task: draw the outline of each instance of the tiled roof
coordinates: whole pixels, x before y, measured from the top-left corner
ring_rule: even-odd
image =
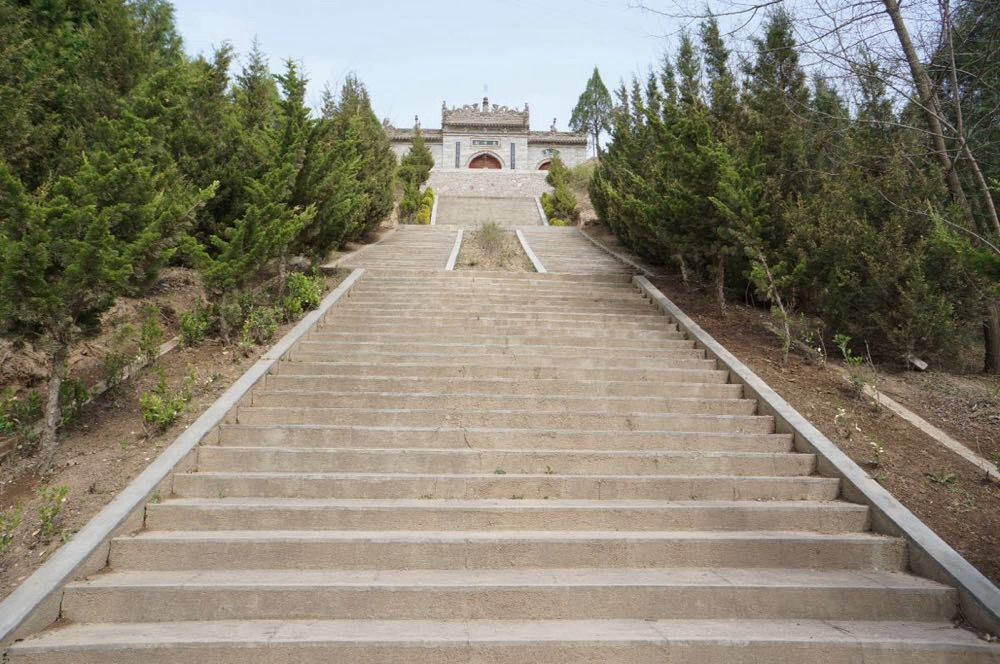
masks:
[[[573,144],[586,145],[587,141],[586,134],[566,132],[536,131],[531,131],[528,137],[528,144],[538,145],[551,144]]]
[[[412,129],[406,129],[390,127],[387,130],[391,141],[402,142],[407,142],[412,141],[415,131]],[[439,129],[421,129],[425,142],[432,143],[438,143],[442,142],[442,131]]]

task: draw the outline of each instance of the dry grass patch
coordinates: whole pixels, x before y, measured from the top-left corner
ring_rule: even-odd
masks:
[[[534,267],[518,241],[514,232],[504,229],[494,222],[488,222],[480,225],[476,230],[466,230],[456,265],[456,270],[471,270],[533,272]]]

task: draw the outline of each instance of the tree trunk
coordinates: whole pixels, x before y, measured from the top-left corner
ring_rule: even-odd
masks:
[[[227,294],[223,294],[219,300],[219,333],[224,345],[229,346],[230,344],[230,331],[227,317],[228,313],[228,308],[229,298]]]
[[[951,196],[963,209],[970,230],[976,228],[988,234],[973,212],[962,187],[958,173],[948,153],[942,124],[939,115],[939,106],[929,78],[912,42],[899,8],[898,0],[882,0],[892,21],[896,34],[906,58],[920,98],[920,104],[932,138],[937,158],[945,174]],[[1000,373],[1000,315],[997,303],[989,303],[984,321],[985,353],[985,372],[990,373]],[[984,179],[970,150],[960,134],[958,138],[963,156],[969,161],[977,180],[984,202],[985,212],[990,218],[990,225],[999,230],[1000,225],[988,185],[983,192]]]
[[[954,29],[948,0],[942,0],[942,23],[944,24],[945,38],[948,52],[949,72],[953,98],[952,100],[955,119],[955,130],[960,143],[962,156],[968,163],[973,175],[978,192],[981,198],[988,224],[1000,239],[1000,224],[990,188],[968,143],[965,128],[960,86],[958,80],[953,37]]]
[[[678,263],[681,273],[682,281],[685,285],[689,285],[689,276],[686,264],[682,255],[679,254],[675,255],[675,259]]]
[[[724,287],[725,281],[725,258],[721,252],[719,253],[716,274],[716,295],[717,301],[720,311],[723,315],[726,313],[726,303]]]
[[[910,37],[909,33],[901,14],[897,0],[883,0],[883,4],[892,21],[896,34],[909,66],[914,83],[919,95],[921,108],[928,126],[933,141],[935,154],[945,174],[951,197],[963,208],[971,223],[972,219],[971,211],[957,172],[947,150],[943,128],[939,116],[939,106],[929,78]]]
[[[968,162],[974,176],[983,204],[985,213],[993,232],[1000,239],[1000,220],[992,197],[992,193],[979,165],[978,161],[974,156],[969,147],[967,142],[964,137],[961,137],[962,145],[962,152],[964,157]]]
[[[983,323],[983,327],[985,347],[984,372],[993,375],[1000,375],[1000,303],[995,301],[988,304],[986,316]]]
[[[287,283],[288,261],[288,255],[287,248],[282,250],[279,259],[279,263],[278,284],[277,299],[279,303],[284,299]]]
[[[54,460],[58,444],[57,435],[61,417],[61,386],[65,377],[66,363],[68,352],[68,346],[63,340],[57,340],[52,353],[50,368],[50,376],[47,388],[47,395],[40,441],[40,452],[39,473],[45,473],[50,469]]]

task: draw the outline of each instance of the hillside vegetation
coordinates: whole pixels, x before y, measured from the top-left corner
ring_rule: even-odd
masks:
[[[794,341],[832,349],[836,337],[851,356],[901,362],[914,355],[958,367],[964,350],[978,346],[978,366],[999,374],[1000,226],[994,231],[989,194],[979,195],[970,158],[960,159],[955,166],[969,192],[951,187],[955,174],[943,167],[920,105],[889,85],[882,60],[861,48],[848,71],[832,69],[807,81],[789,12],[771,12],[738,70],[716,20],[709,16],[701,25],[697,39],[684,34],[677,52],[646,78],[620,88],[610,117],[611,137],[589,188],[593,206],[625,245],[644,258],[674,268],[687,283],[712,284],[721,310],[729,298],[749,296],[772,309],[787,350]],[[961,43],[958,79],[948,79],[944,53],[927,68],[943,99],[960,101],[942,106],[953,125],[964,115],[986,176],[996,184],[1000,165],[994,158],[996,122],[996,62],[990,55],[1000,23],[1000,12],[967,1],[954,13],[955,39]],[[967,136],[947,135],[949,149],[960,150]]]
[[[73,345],[99,332],[102,317],[121,296],[143,297],[167,264],[199,270],[208,298],[181,322],[195,338],[216,334],[226,342],[259,341],[283,319],[302,312],[302,290],[316,289],[300,280],[288,287],[291,266],[306,269],[346,242],[361,237],[388,215],[393,206],[394,155],[361,81],[349,76],[338,93],[325,92],[318,118],[304,103],[307,78],[293,60],[286,61],[276,75],[256,44],[237,67],[234,49],[225,44],[208,57],[186,57],[174,24],[171,5],[160,0],[82,0],[78,2],[0,3],[0,193],[0,333],[8,340],[43,349],[49,359],[47,390],[30,408],[41,420],[41,466],[51,463],[66,399],[67,358]],[[5,427],[21,426],[25,407],[7,398],[3,415]]]

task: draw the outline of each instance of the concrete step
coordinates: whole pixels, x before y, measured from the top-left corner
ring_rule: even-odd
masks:
[[[587,499],[706,500],[834,500],[839,494],[839,480],[835,478],[794,476],[682,475],[577,475],[468,473],[419,473],[227,472],[177,473],[173,479],[173,494],[182,497],[276,497],[384,499],[416,499],[421,497],[444,499]]]
[[[342,305],[346,308],[363,309],[373,304],[381,307],[420,308],[446,308],[456,310],[465,310],[474,309],[480,306],[509,306],[515,308],[526,306],[556,310],[574,311],[579,310],[613,310],[622,309],[644,311],[649,311],[651,305],[637,297],[625,297],[618,295],[601,296],[579,295],[535,295],[528,297],[518,293],[500,294],[443,294],[435,296],[420,297],[410,293],[389,294],[377,293],[373,294],[355,293]]]
[[[361,282],[352,289],[352,295],[393,296],[407,294],[417,298],[434,297],[444,295],[484,296],[517,294],[523,298],[534,299],[539,296],[585,296],[614,297],[642,302],[642,296],[631,284],[623,283],[593,284],[579,284],[571,282],[533,282],[504,280],[459,282],[446,279],[426,282],[422,279],[419,283],[407,282],[388,283],[376,281]]]
[[[609,340],[613,341],[638,340],[654,348],[664,342],[675,340],[683,340],[682,346],[690,347],[690,341],[679,332],[667,330],[617,330],[612,328],[590,327],[581,327],[572,332],[555,337],[533,330],[526,330],[522,332],[502,331],[481,331],[463,330],[460,325],[447,330],[407,330],[398,328],[394,331],[369,331],[366,335],[362,329],[352,329],[334,324],[320,328],[310,334],[310,340],[340,340],[349,341],[363,339],[370,342],[385,341],[389,342],[464,343],[499,344],[504,345],[519,344],[553,346],[585,345],[594,340]]]
[[[642,330],[677,330],[676,326],[663,316],[650,316],[646,317],[603,315],[555,315],[543,317],[531,314],[519,316],[481,316],[475,313],[462,313],[456,312],[431,315],[416,312],[400,315],[387,310],[365,312],[349,310],[342,310],[327,318],[325,325],[334,324],[346,328],[378,330],[386,326],[397,325],[412,329],[418,328],[436,330],[457,325],[468,325],[495,331],[505,331],[513,326],[537,331],[572,332],[584,325],[591,327],[607,326],[619,329]]]
[[[593,413],[630,413],[640,411],[648,413],[688,413],[734,415],[754,415],[757,407],[756,399],[726,399],[699,397],[660,398],[656,397],[521,396],[513,395],[493,395],[486,393],[462,393],[442,394],[430,392],[408,393],[302,390],[259,390],[253,394],[249,405],[263,407],[371,408],[412,409],[514,410],[569,411],[585,411]]]
[[[717,367],[715,359],[696,359],[680,357],[655,358],[629,357],[607,357],[598,352],[576,355],[553,355],[540,348],[537,355],[519,351],[515,348],[511,353],[498,352],[494,353],[390,353],[362,350],[352,350],[348,351],[312,345],[302,344],[288,354],[288,362],[321,362],[333,359],[366,363],[375,366],[386,364],[395,366],[400,363],[423,364],[434,366],[468,366],[472,365],[546,367],[569,367],[579,369],[673,369],[682,368],[711,370]]]
[[[251,446],[202,446],[198,452],[198,472],[260,472],[469,474],[496,473],[567,475],[709,475],[791,477],[809,475],[815,471],[815,456],[810,454],[725,452],[495,449],[491,450],[414,448],[297,448]]]
[[[655,620],[509,621],[355,620],[343,621],[287,620],[80,624],[55,630],[14,645],[10,657],[13,664],[149,664],[273,664],[278,661],[300,664],[449,664],[476,662],[496,664],[609,664],[757,664],[763,662],[780,664],[996,664],[998,648],[946,622],[740,620]]]
[[[685,451],[719,451],[771,453],[784,453],[792,450],[792,437],[788,434],[644,431],[559,430],[465,427],[414,427],[323,425],[280,425],[266,423],[258,425],[225,424],[220,427],[218,444],[225,446],[273,446],[310,448],[355,447],[372,447],[490,449],[570,449]]]
[[[364,377],[340,375],[323,376],[283,373],[267,375],[263,388],[269,390],[338,391],[409,393],[424,391],[440,394],[483,393],[498,395],[541,396],[636,397],[736,399],[743,397],[743,387],[737,384],[705,383],[668,383],[540,379],[522,380],[495,378],[440,378],[402,377],[392,378]]]
[[[606,284],[610,283],[627,284],[631,282],[631,275],[619,272],[579,274],[570,274],[523,272],[471,271],[461,271],[443,272],[424,269],[404,268],[385,268],[374,264],[366,270],[368,280],[388,283],[394,281],[398,283],[417,280],[426,281],[429,286],[437,279],[480,281],[501,279],[512,283],[520,280],[526,283],[532,282],[541,284],[562,282]]]
[[[277,364],[274,369],[275,374],[318,375],[338,375],[387,377],[460,378],[549,379],[569,380],[674,383],[708,383],[721,384],[728,383],[730,373],[726,370],[666,369],[600,369],[553,367],[536,367],[487,364],[445,366],[405,362],[375,365],[362,362],[340,361],[296,362],[284,361]]]
[[[12,664],[268,664],[283,662],[298,664],[447,664],[486,662],[493,664],[609,664],[759,664],[996,664],[999,648],[945,622],[916,622],[821,620],[605,620],[502,621],[360,620],[339,621],[287,620],[78,624],[51,631],[14,645],[9,656]]]
[[[525,302],[493,303],[488,299],[477,302],[424,302],[416,301],[392,303],[381,300],[373,300],[367,305],[352,298],[328,315],[335,315],[335,311],[347,311],[358,312],[374,308],[376,310],[393,310],[403,314],[422,312],[448,311],[454,313],[477,313],[483,315],[503,315],[516,312],[547,314],[552,313],[558,314],[568,312],[634,314],[651,314],[651,305],[638,302],[627,303],[562,306],[555,304]]]
[[[256,570],[250,579],[245,572],[228,570],[190,571],[128,571],[103,575],[68,586],[62,601],[62,618],[74,622],[156,622],[186,620],[339,620],[357,618],[397,620],[424,620],[739,619],[747,617],[772,620],[865,620],[948,621],[957,614],[957,591],[942,585],[902,573],[837,570],[737,569],[617,569],[381,570]]]
[[[860,532],[868,527],[868,507],[839,501],[697,501],[585,500],[479,499],[475,500],[409,499],[345,499],[255,498],[175,498],[147,505],[145,526],[151,530],[273,530],[282,528],[300,530],[490,530],[614,530],[637,531],[680,530],[758,530],[807,531],[825,533]]]
[[[523,568],[640,568],[677,566],[679,561],[690,561],[697,567],[884,570],[901,571],[906,563],[906,545],[899,539],[863,533],[822,534],[805,532],[751,531],[718,532],[678,531],[662,532],[584,531],[279,531],[167,531],[145,532],[112,540],[109,563],[116,570],[299,569],[486,569]]]
[[[597,414],[590,412],[526,410],[495,410],[463,411],[444,409],[338,408],[300,407],[268,407],[244,406],[239,408],[233,423],[250,424],[307,424],[373,426],[462,427],[512,428],[567,430],[668,431],[740,433],[772,433],[774,429],[773,417],[757,415],[707,415],[676,413],[653,414],[640,412],[609,414]]]
[[[644,359],[669,358],[704,359],[706,355],[703,349],[696,348],[692,341],[672,340],[649,345],[645,340],[634,341],[591,339],[579,344],[567,345],[511,343],[495,344],[477,344],[465,342],[433,341],[379,341],[373,340],[325,339],[321,336],[309,335],[295,347],[300,350],[340,351],[372,351],[392,353],[410,352],[414,353],[503,354],[518,353],[534,355],[562,356],[597,355],[610,358]]]
[[[485,331],[495,334],[514,334],[518,335],[535,334],[545,336],[568,334],[574,333],[594,337],[613,337],[625,331],[677,332],[677,326],[663,318],[654,317],[646,321],[603,320],[597,319],[586,320],[586,326],[581,326],[581,318],[512,318],[484,317],[473,314],[456,314],[437,316],[424,316],[416,314],[399,316],[389,313],[378,315],[371,313],[345,311],[329,320],[316,331],[334,328],[338,330],[376,333],[387,330],[394,331],[402,327],[408,329],[419,329],[430,334],[460,327],[479,332]]]

